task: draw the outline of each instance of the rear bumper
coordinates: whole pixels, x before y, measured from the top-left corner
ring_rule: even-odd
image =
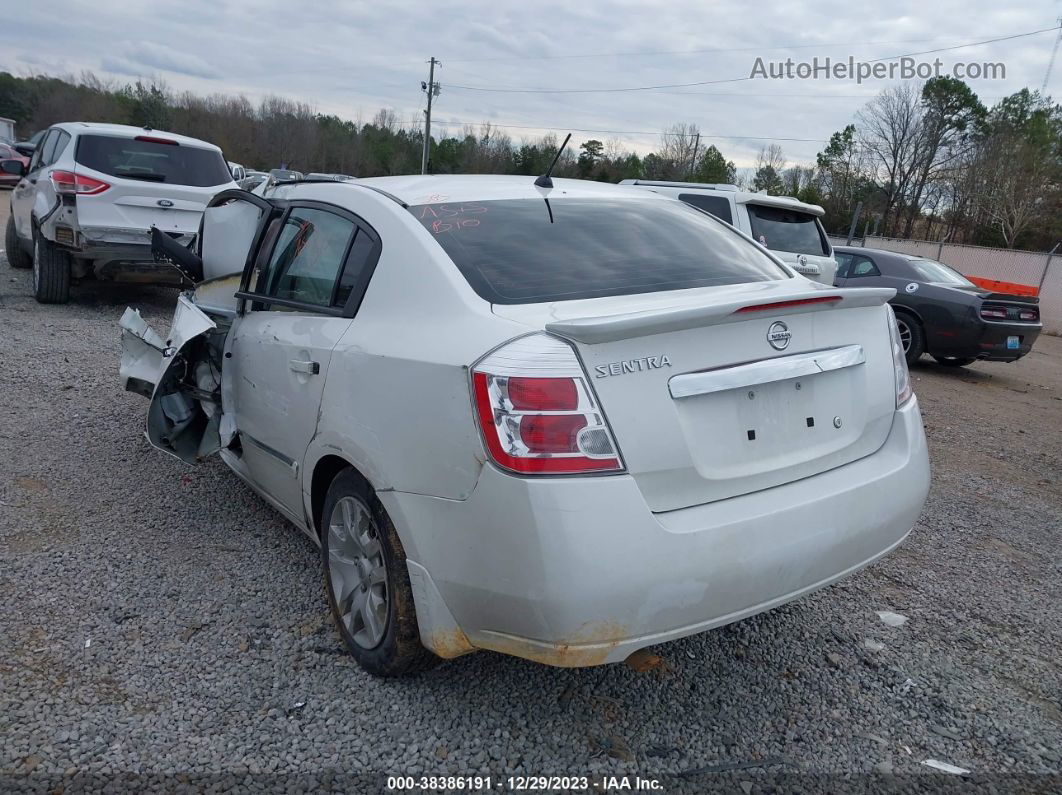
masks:
[[[463,502],[388,491],[379,495],[399,528],[409,560],[423,643],[448,658],[475,648],[487,648],[560,666],[581,666],[620,661],[639,648],[708,630],[771,608],[839,580],[888,553],[905,538],[920,513],[929,485],[928,455],[916,399],[897,411],[888,440],[877,453],[832,471],[759,492],[664,514],[651,514],[631,477],[520,479],[486,466],[472,496]]]
[[[972,327],[953,336],[937,333],[929,352],[939,356],[1009,362],[1016,361],[1030,352],[1042,329],[1042,325],[1037,323],[1023,323],[991,322],[976,320]],[[1007,342],[1010,337],[1018,337],[1018,348],[1007,348]]]
[[[80,227],[77,231],[74,245],[68,247],[72,256],[76,259],[90,262],[92,266],[86,268],[86,274],[90,269],[97,278],[105,280],[151,284],[181,285],[184,281],[179,271],[171,265],[155,261],[151,248],[149,231],[92,227],[88,228]],[[184,245],[188,245],[196,235],[187,234],[174,238]],[[54,229],[57,240],[61,242],[60,227]]]

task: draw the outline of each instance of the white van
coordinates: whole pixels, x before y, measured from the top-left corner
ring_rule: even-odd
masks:
[[[819,219],[825,213],[822,207],[801,202],[794,198],[741,191],[736,185],[674,182],[627,179],[619,184],[636,186],[684,201],[732,225],[763,245],[795,270],[813,280],[832,286],[837,266],[831,245]]]

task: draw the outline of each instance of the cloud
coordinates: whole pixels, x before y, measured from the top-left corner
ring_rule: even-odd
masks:
[[[19,69],[18,52],[35,54],[34,71],[56,73],[95,69],[126,78],[161,74],[175,91],[242,93],[255,101],[271,93],[309,103],[321,111],[352,119],[371,119],[379,108],[392,108],[406,124],[420,119],[429,56],[440,58],[442,91],[434,110],[439,121],[508,124],[503,130],[517,141],[553,128],[561,135],[574,128],[622,132],[574,133],[572,147],[589,138],[614,139],[643,153],[659,146],[659,132],[678,121],[697,124],[706,138],[740,166],[752,164],[764,137],[816,139],[810,142],[780,141],[789,163],[810,163],[833,131],[841,129],[888,81],[860,85],[830,81],[764,80],[658,91],[599,94],[537,94],[462,91],[455,86],[582,88],[688,83],[747,76],[756,58],[805,60],[818,57],[873,59],[1048,27],[1057,16],[1053,0],[1026,0],[1021,5],[990,0],[900,0],[876,15],[842,0],[808,0],[750,6],[748,0],[670,0],[650,3],[643,0],[541,0],[533,4],[500,3],[495,0],[388,0],[347,0],[293,7],[290,0],[256,0],[254,7],[214,0],[183,0],[178,4],[129,3],[124,0],[55,0],[25,4],[0,32],[0,68]],[[1040,86],[1055,37],[1044,35],[941,54],[943,61],[1000,60],[1007,64],[1007,81],[970,83],[988,104],[1025,86]],[[150,31],[151,40],[124,44],[121,37],[132,31]],[[1062,63],[1049,89],[1062,94]]]
[[[142,42],[125,47],[124,57],[103,59],[124,67],[139,66],[141,71],[162,71],[208,79],[217,79],[222,75],[221,71],[211,65],[205,60],[193,54],[178,51],[161,44]],[[132,74],[124,70],[123,74]]]

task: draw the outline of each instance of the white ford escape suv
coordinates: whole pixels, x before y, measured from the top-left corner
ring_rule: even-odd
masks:
[[[345,644],[366,670],[393,676],[478,649],[490,649],[564,667],[617,662],[640,648],[736,621],[832,583],[886,554],[905,538],[920,512],[930,482],[925,437],[888,300],[891,289],[827,287],[802,278],[729,226],[679,201],[624,187],[559,179],[547,189],[524,177],[415,177],[279,185],[260,196],[237,190],[220,193],[206,210],[197,256],[185,251],[184,268],[203,277],[194,292],[180,297],[170,332],[159,336],[130,308],[122,319],[125,388],[150,396],[146,434],[152,444],[192,464],[216,452],[232,470],[321,546],[327,598]]]
[[[186,244],[197,233],[205,204],[217,191],[236,185],[219,148],[204,141],[164,132],[122,125],[74,122],[57,124],[47,130],[11,196],[11,212],[6,231],[6,249],[13,268],[33,268],[33,287],[38,302],[63,303],[68,300],[71,280],[92,276],[97,279],[180,284],[180,272],[152,261],[150,240],[152,226]]]
[[[684,201],[731,224],[770,250],[790,267],[810,279],[832,286],[837,267],[830,242],[819,219],[825,214],[822,207],[802,202],[792,197],[770,195],[739,190],[737,186],[726,184],[689,183],[628,179],[621,182]]]

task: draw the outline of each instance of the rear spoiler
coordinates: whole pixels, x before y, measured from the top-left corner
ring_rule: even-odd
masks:
[[[1008,293],[994,292],[982,296],[982,300],[1000,303],[1010,303],[1026,305],[1039,305],[1039,299],[1037,296],[1012,294]]]
[[[830,308],[852,308],[883,305],[896,294],[893,288],[863,288],[794,290],[768,297],[747,295],[740,299],[680,306],[672,306],[648,311],[551,321],[544,326],[547,332],[582,343],[593,344],[661,333],[680,331],[703,326],[744,321],[756,317],[769,317],[819,311]]]

